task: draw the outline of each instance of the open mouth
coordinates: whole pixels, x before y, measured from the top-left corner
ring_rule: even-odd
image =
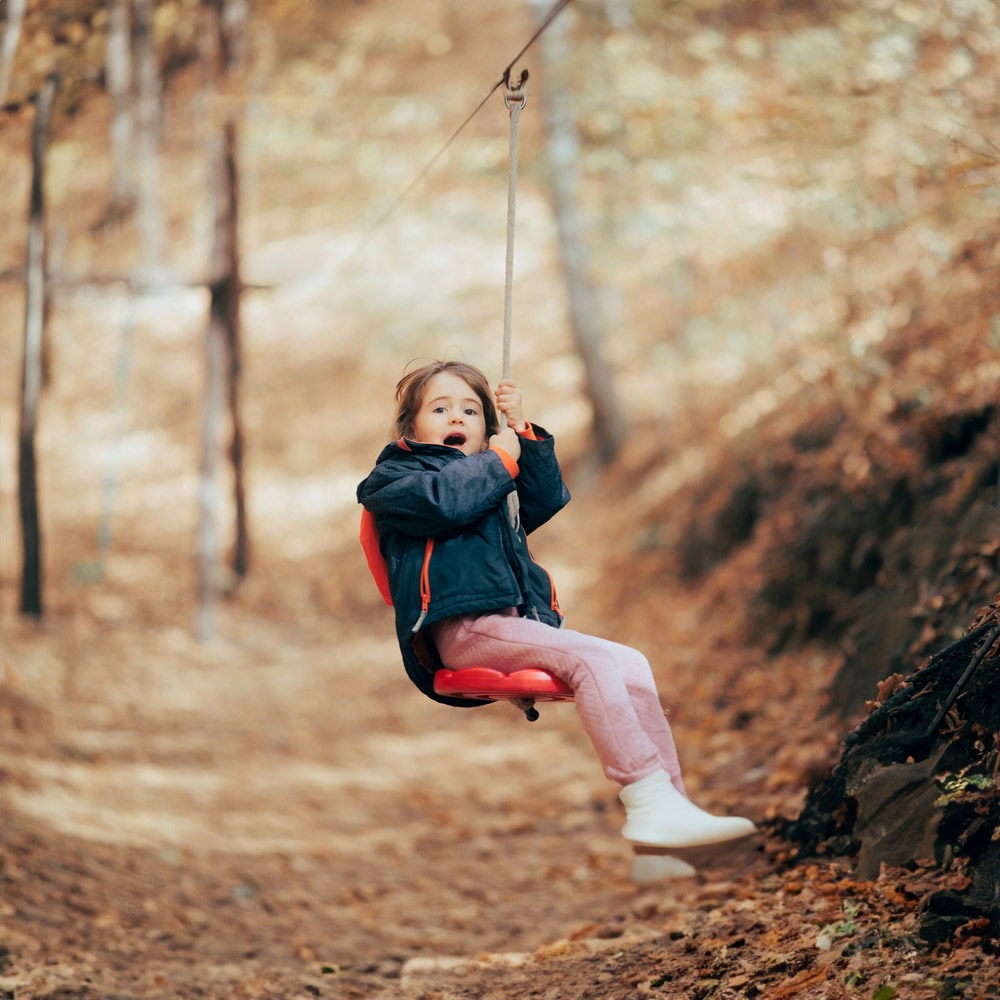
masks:
[[[452,432],[445,438],[443,443],[448,446],[456,447],[460,447],[466,443],[467,438],[465,434],[460,432]]]

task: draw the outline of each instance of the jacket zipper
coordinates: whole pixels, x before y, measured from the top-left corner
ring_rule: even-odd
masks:
[[[504,537],[505,528],[509,525],[505,509],[500,512],[497,528],[501,546],[501,551],[505,554],[510,572],[515,585],[518,606],[524,602],[525,594],[514,567],[517,560],[516,551],[512,550],[511,544]]]
[[[427,538],[420,579],[421,612],[411,631],[416,634],[420,629],[427,615],[431,598],[429,575],[430,558],[434,547],[434,538]]]
[[[530,548],[526,546],[529,557],[534,564],[543,570],[548,578],[550,583],[551,601],[550,608],[562,617],[561,609],[558,602],[557,593],[553,577],[549,571],[538,564],[531,552]]]
[[[508,558],[517,589],[519,599],[518,604],[524,603],[527,607],[527,599],[530,595],[529,588],[518,580],[517,573],[513,566],[523,566],[523,561],[517,551],[517,545],[519,541],[519,532],[511,523],[504,510],[500,513],[501,523],[499,529],[501,533],[501,541],[505,529],[510,531],[511,540]],[[542,622],[536,606],[531,604],[530,611],[535,620]],[[525,539],[525,548],[528,552],[529,558],[534,561]]]

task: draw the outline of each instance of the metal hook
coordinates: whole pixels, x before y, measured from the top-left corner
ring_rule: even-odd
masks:
[[[504,96],[504,103],[509,110],[513,110],[512,106],[512,102],[519,104],[519,110],[522,110],[526,102],[526,94],[520,90],[515,91],[508,91]]]
[[[503,79],[507,89],[504,98],[504,102],[507,108],[512,111],[511,102],[518,103],[522,110],[526,102],[526,94],[524,90],[529,74],[527,69],[523,70],[516,86],[512,86],[510,82],[510,71],[509,68],[505,72]]]

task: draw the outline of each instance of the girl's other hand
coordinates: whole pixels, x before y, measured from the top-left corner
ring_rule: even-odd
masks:
[[[507,379],[499,382],[494,393],[497,403],[497,408],[506,418],[508,426],[519,432],[526,430],[527,426],[524,416],[521,392],[513,380]]]
[[[520,439],[513,428],[508,426],[501,429],[499,433],[490,437],[489,444],[491,446],[495,445],[503,450],[513,458],[515,462],[519,460],[521,452],[521,448]]]

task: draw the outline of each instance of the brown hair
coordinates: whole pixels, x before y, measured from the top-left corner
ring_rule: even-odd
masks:
[[[476,394],[482,404],[485,421],[486,439],[499,432],[500,428],[488,380],[480,370],[464,362],[450,361],[433,361],[404,375],[396,385],[395,394],[396,409],[394,418],[393,431],[396,438],[411,436],[416,417],[424,398],[427,384],[435,375],[445,372],[453,374],[464,380]]]

